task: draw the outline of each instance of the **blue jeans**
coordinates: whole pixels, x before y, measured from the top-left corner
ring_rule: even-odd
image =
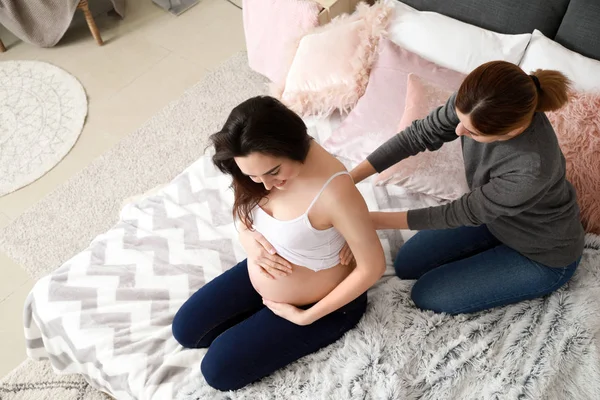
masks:
[[[366,292],[352,302],[307,326],[300,326],[279,317],[263,305],[262,298],[254,289],[249,278],[246,259],[201,288],[184,303],[174,318],[172,328],[175,339],[183,346],[189,348],[209,348],[201,364],[201,370],[208,384],[214,388],[223,391],[239,389],[266,376],[300,358],[316,351],[336,341],[357,324],[366,310],[367,298]]]
[[[416,306],[422,309],[452,314],[469,313],[540,297],[555,291],[567,282],[576,270],[579,260],[563,268],[553,268],[534,261],[503,244],[490,233],[486,225],[476,227],[463,227],[454,229],[421,231],[403,245],[397,255],[394,265],[397,276],[401,279],[417,280],[412,289],[411,296]]]

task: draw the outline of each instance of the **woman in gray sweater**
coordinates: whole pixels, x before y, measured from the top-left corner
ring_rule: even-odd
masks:
[[[471,191],[453,202],[440,206],[400,212],[372,212],[372,218],[377,229],[411,229],[420,231],[401,248],[395,261],[396,274],[402,279],[417,279],[412,291],[412,299],[419,308],[453,314],[468,313],[542,296],[555,291],[569,280],[578,265],[583,250],[584,234],[580,219],[575,190],[565,177],[565,160],[552,127],[544,112],[558,109],[567,102],[569,80],[558,71],[538,70],[529,76],[513,63],[494,61],[482,65],[468,75],[457,92],[446,103],[383,144],[350,173],[356,183],[424,150],[436,151],[446,142],[461,138],[466,177]]]

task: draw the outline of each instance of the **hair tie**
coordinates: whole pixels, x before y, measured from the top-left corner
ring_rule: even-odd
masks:
[[[533,75],[529,75],[530,77],[533,81],[538,91],[541,91],[541,87],[540,82],[537,76]]]

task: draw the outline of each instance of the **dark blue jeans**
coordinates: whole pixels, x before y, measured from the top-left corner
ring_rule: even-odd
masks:
[[[246,260],[216,278],[197,291],[180,309],[174,318],[172,328],[174,336],[181,345],[188,348],[209,348],[201,364],[201,370],[208,384],[214,388],[222,391],[239,389],[266,376],[300,358],[316,351],[336,341],[357,324],[366,310],[367,300],[366,293],[345,306],[307,326],[300,326],[279,317],[263,305],[262,298],[254,289],[249,278]]]
[[[576,270],[579,260],[563,268],[552,268],[534,261],[503,244],[491,234],[485,225],[477,227],[463,227],[454,229],[421,231],[403,245],[396,258],[394,265],[397,276],[402,279],[417,279],[410,295],[418,308],[452,314],[469,313],[540,297],[555,291],[567,282]]]

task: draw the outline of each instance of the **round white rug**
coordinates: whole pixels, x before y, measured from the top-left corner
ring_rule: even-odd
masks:
[[[87,114],[87,99],[84,89],[77,79],[65,71],[48,63],[33,61],[9,61],[0,63],[0,197],[25,186],[38,179],[49,171],[70,151],[80,134]]]

